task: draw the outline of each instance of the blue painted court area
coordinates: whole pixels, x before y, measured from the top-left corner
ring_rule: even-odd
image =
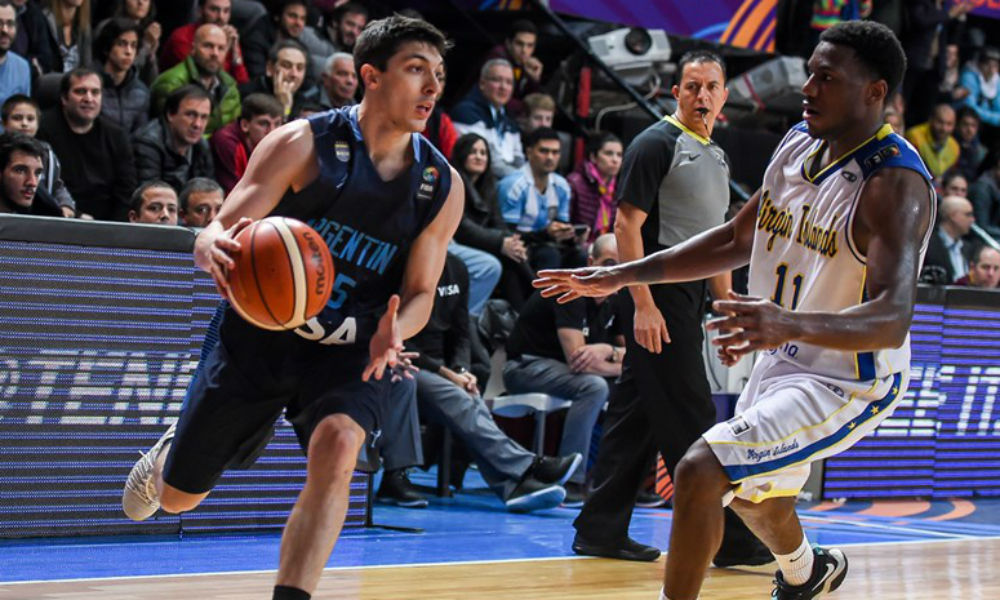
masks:
[[[524,515],[507,513],[497,498],[470,471],[465,490],[448,499],[432,497],[429,509],[417,510],[375,505],[375,523],[424,530],[418,534],[378,528],[348,531],[340,540],[328,566],[336,568],[573,557],[570,547],[574,533],[572,521],[578,511],[562,508],[543,513]],[[0,583],[25,581],[257,571],[277,568],[280,533],[248,535],[188,535],[182,539],[158,537],[45,539],[0,542]],[[1000,500],[871,503],[857,502],[840,505],[817,503],[800,505],[800,514],[812,542],[837,545],[952,540],[1000,536]],[[666,549],[672,513],[664,509],[636,509],[630,534],[639,541]],[[413,478],[416,483],[432,485],[433,474],[416,474]]]

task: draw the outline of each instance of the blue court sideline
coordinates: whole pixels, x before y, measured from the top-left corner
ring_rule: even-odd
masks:
[[[578,510],[562,509],[527,516],[507,513],[472,470],[466,478],[467,488],[450,500],[432,497],[430,507],[422,511],[375,505],[375,523],[424,529],[423,534],[376,529],[349,532],[340,540],[328,566],[341,568],[537,558],[541,559],[573,557],[570,547],[574,532],[571,523]],[[190,535],[183,537],[118,537],[0,541],[0,586],[5,582],[212,573],[276,569],[280,539],[279,533],[247,535]],[[800,504],[801,518],[811,540],[824,544],[864,544],[1000,537],[1000,499],[917,502],[823,504]],[[636,509],[630,533],[640,541],[666,548],[670,526],[670,510]],[[431,486],[433,473],[415,473],[414,482]]]

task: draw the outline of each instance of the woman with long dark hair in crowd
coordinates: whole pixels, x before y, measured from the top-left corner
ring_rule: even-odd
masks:
[[[531,281],[533,274],[527,262],[527,249],[516,232],[511,232],[502,217],[497,198],[497,181],[490,168],[491,158],[488,143],[481,135],[469,133],[460,137],[455,143],[451,162],[463,178],[465,185],[465,209],[462,220],[455,235],[456,242],[489,253],[499,259],[503,268],[499,285],[500,295],[508,301],[518,311],[532,292]]]
[[[47,52],[37,58],[44,73],[52,72],[65,73],[79,67],[90,67],[92,63],[92,36],[90,19],[91,13],[90,0],[45,0],[42,11],[47,23]]]

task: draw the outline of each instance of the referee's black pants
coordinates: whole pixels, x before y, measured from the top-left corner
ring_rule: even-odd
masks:
[[[650,353],[637,344],[632,334],[634,310],[630,295],[626,292],[625,325],[627,348],[623,372],[610,397],[597,459],[591,471],[591,488],[580,514],[574,523],[575,528],[589,543],[618,544],[626,538],[637,492],[649,471],[652,448],[658,449],[671,476],[689,447],[716,422],[716,413],[703,362],[703,307],[705,288],[703,281],[650,286],[654,301],[665,319],[671,340],[659,354]],[[735,514],[727,508],[725,534],[720,554],[743,556],[753,548],[755,538]]]

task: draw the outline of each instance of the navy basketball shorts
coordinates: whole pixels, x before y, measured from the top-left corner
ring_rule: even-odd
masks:
[[[238,317],[228,310],[219,341],[206,355],[190,387],[164,467],[163,480],[176,489],[193,494],[209,492],[226,469],[249,467],[259,456],[273,435],[274,423],[283,415],[292,424],[304,453],[314,428],[328,415],[344,414],[356,421],[369,435],[381,427],[392,406],[390,374],[386,373],[381,380],[362,381],[361,375],[369,360],[367,344],[362,343],[349,346],[325,346],[302,338],[291,332],[268,332],[233,323]]]

